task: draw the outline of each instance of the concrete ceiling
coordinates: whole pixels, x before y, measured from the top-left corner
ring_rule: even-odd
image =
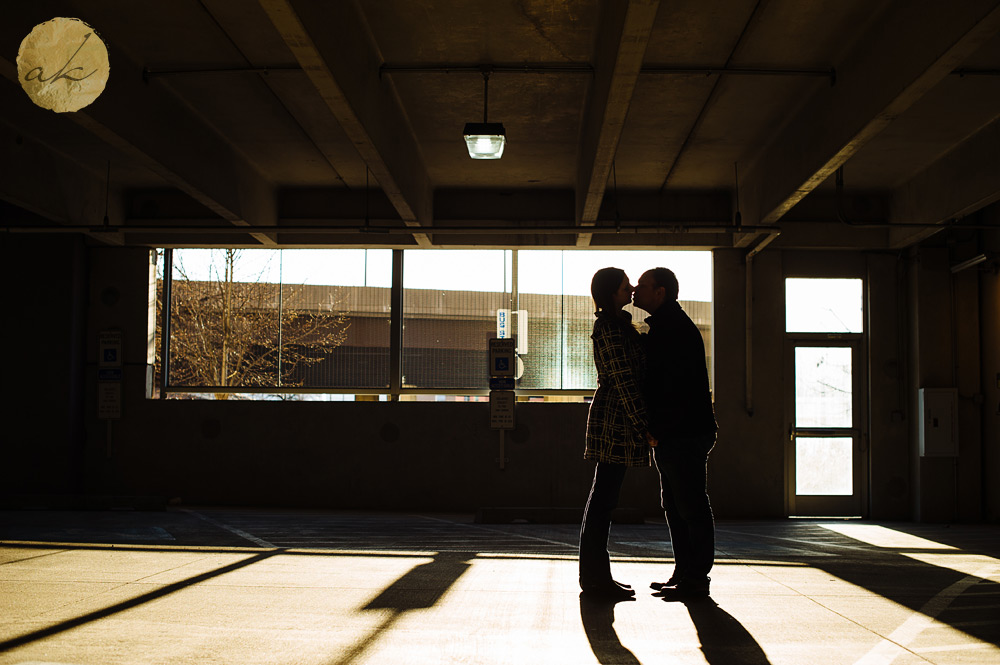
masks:
[[[486,2],[396,0],[173,0],[167,2],[37,0],[5,8],[0,35],[0,220],[11,232],[83,230],[103,242],[160,246],[575,247],[750,247],[777,237],[776,246],[900,248],[948,226],[976,227],[976,212],[1000,197],[1000,2],[919,0],[493,0]],[[108,47],[112,71],[106,90],[93,104],[75,113],[57,114],[34,105],[20,87],[15,61],[20,43],[35,25],[59,16],[78,17],[94,28]],[[509,145],[500,161],[471,161],[460,136],[465,123],[483,120],[485,71],[489,73],[489,120],[505,124]]]

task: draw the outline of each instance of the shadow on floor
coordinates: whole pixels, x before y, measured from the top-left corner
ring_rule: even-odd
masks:
[[[408,611],[433,607],[469,568],[476,553],[440,552],[435,555],[432,561],[416,566],[405,573],[362,608],[363,611],[381,611],[387,613],[382,622],[351,649],[330,665],[347,665],[355,661],[383,636]]]
[[[642,665],[631,651],[622,644],[614,627],[614,615],[615,601],[599,600],[590,599],[581,593],[580,598],[580,613],[584,629],[591,648],[600,665]]]
[[[709,665],[771,665],[761,647],[742,624],[720,607],[710,598],[684,602],[696,628],[704,657]]]

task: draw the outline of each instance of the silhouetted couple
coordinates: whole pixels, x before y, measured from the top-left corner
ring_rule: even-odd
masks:
[[[616,507],[626,470],[631,466],[649,466],[651,456],[660,476],[661,503],[666,515],[676,568],[668,580],[649,585],[663,596],[682,600],[709,596],[709,574],[714,562],[714,521],[707,492],[707,458],[715,442],[717,429],[708,382],[703,339],[698,329],[677,302],[678,282],[673,272],[663,267],[645,271],[634,288],[623,270],[605,267],[595,274],[590,287],[597,311],[592,335],[598,384],[588,415],[585,458],[597,461],[581,529],[579,560],[580,586],[585,596],[610,600],[624,600],[635,596],[630,586],[612,579],[608,546],[612,512]],[[649,333],[639,334],[623,306],[634,301],[635,306],[648,312]]]

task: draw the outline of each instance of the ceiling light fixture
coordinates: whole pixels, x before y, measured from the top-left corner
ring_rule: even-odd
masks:
[[[469,155],[472,159],[501,159],[506,143],[505,130],[502,123],[488,123],[488,83],[491,69],[485,66],[482,70],[484,81],[484,111],[482,123],[466,123],[464,130],[464,138],[468,149]]]

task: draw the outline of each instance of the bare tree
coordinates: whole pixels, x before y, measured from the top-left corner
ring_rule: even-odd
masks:
[[[226,248],[220,266],[213,262],[211,279],[202,281],[190,279],[181,261],[175,262],[170,309],[170,385],[217,387],[285,387],[301,385],[302,381],[295,378],[302,368],[321,362],[346,340],[350,320],[342,288],[329,287],[322,302],[300,285],[286,286],[265,281],[263,268],[253,281],[235,281],[242,251]],[[162,294],[162,288],[157,300],[157,329],[161,328]],[[218,392],[216,398],[225,399],[232,393]]]

